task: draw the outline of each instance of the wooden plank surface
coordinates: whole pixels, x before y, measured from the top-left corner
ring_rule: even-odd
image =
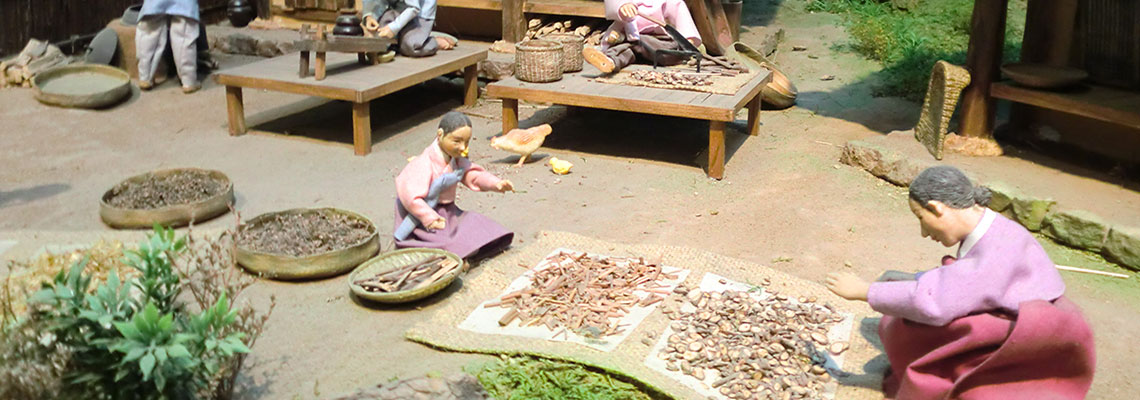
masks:
[[[1072,92],[1056,92],[1030,89],[1002,82],[992,84],[990,92],[993,97],[1064,112],[1121,125],[1140,130],[1140,93],[1127,91],[1101,86],[1092,86]]]
[[[600,1],[576,0],[527,0],[522,7],[523,12],[545,14],[605,18],[604,3]],[[502,10],[502,0],[439,0],[437,5],[445,7],[491,10]]]
[[[564,74],[562,80],[549,83],[536,83],[522,82],[513,77],[489,84],[487,88],[487,95],[491,97],[512,99],[633,112],[691,118],[706,120],[731,121],[735,120],[735,112],[756,96],[770,77],[770,72],[764,70],[748,83],[734,96],[707,93],[683,90],[642,87],[596,82],[589,80],[599,73],[591,65],[581,72]]]
[[[455,50],[441,51],[434,56],[421,58],[397,57],[394,61],[377,65],[366,65],[358,64],[356,53],[327,53],[327,77],[319,82],[311,77],[301,78],[298,74],[299,55],[292,53],[220,71],[215,74],[215,80],[222,85],[271,90],[357,102],[364,102],[476,63],[487,58],[486,44],[464,41]]]

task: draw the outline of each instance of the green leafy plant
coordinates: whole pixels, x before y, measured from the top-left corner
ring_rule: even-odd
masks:
[[[176,236],[173,230],[155,227],[155,232],[135,250],[126,252],[125,263],[141,272],[138,278],[123,283],[115,272],[90,292],[92,276],[84,272],[85,259],[61,271],[29,298],[33,310],[25,320],[5,325],[0,359],[38,368],[35,376],[23,377],[24,372],[9,370],[7,361],[0,371],[0,376],[12,375],[20,379],[0,384],[0,394],[14,393],[16,398],[58,397],[106,399],[130,398],[145,399],[228,398],[234,377],[252,342],[237,324],[242,314],[260,315],[232,305],[226,288],[210,298],[212,302],[194,312],[177,299],[186,282],[201,277],[197,275],[182,276],[172,267],[172,260],[182,257],[188,240]],[[32,327],[40,336],[30,334],[24,327]]]
[[[133,285],[138,288],[145,298],[157,304],[159,309],[165,311],[171,311],[180,289],[180,277],[171,266],[171,257],[185,248],[186,238],[176,238],[175,233],[172,228],[164,228],[156,223],[153,233],[148,240],[140,243],[138,249],[125,252],[126,263],[140,272],[141,276],[133,281]]]

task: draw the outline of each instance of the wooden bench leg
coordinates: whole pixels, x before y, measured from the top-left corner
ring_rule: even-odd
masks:
[[[357,52],[358,58],[358,63],[363,64],[369,64],[367,58],[366,53],[362,52],[358,53]]]
[[[354,150],[355,154],[361,156],[369,154],[372,146],[372,136],[370,120],[370,102],[354,102],[352,115],[353,123],[353,136]]]
[[[725,129],[726,123],[723,121],[710,121],[709,135],[708,176],[718,180],[722,179],[724,174],[725,152]]]
[[[244,114],[244,108],[242,94],[242,88],[237,86],[226,86],[226,96],[228,119],[229,131],[231,136],[239,136],[247,132]]]
[[[464,106],[471,106],[476,103],[478,96],[478,72],[477,63],[464,68],[463,74],[464,78]]]
[[[317,52],[316,56],[315,71],[315,80],[321,80],[325,79],[326,75],[326,52]]]
[[[310,55],[308,51],[300,51],[299,74],[299,78],[306,78],[309,74],[309,67]]]
[[[502,101],[502,119],[503,133],[509,132],[509,131],[518,127],[518,99],[510,99],[504,98]]]
[[[748,134],[752,136],[757,136],[759,127],[759,117],[761,109],[761,100],[762,96],[758,93],[748,104],[748,117],[747,124]]]

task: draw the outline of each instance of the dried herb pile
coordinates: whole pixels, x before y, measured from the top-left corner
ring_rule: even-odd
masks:
[[[369,238],[373,233],[373,227],[366,221],[340,214],[328,212],[310,212],[298,214],[279,214],[268,219],[245,225],[239,229],[238,244],[242,248],[264,253],[287,255],[298,257],[323,253],[347,248],[360,243]]]
[[[824,352],[841,353],[847,349],[847,342],[830,343],[827,336],[828,328],[845,318],[827,305],[817,305],[814,297],[791,299],[786,295],[775,293],[763,300],[758,300],[741,291],[703,292],[679,286],[676,290],[696,310],[686,311],[673,301],[667,302],[662,309],[671,320],[667,346],[656,355],[666,362],[666,368],[703,380],[715,373],[717,378],[710,386],[730,399],[780,399],[821,398],[825,385],[834,381],[823,366],[826,360]]]
[[[429,285],[458,268],[461,264],[440,255],[417,262],[412,263],[384,272],[380,273],[368,278],[356,280],[353,283],[370,292],[393,292],[418,289]]]
[[[128,209],[152,209],[175,205],[188,204],[204,200],[218,195],[224,192],[227,186],[224,182],[217,180],[206,171],[186,170],[163,176],[148,175],[142,182],[122,182],[111,189],[111,196],[107,201],[112,207]]]
[[[597,258],[581,253],[574,254],[560,253],[551,259],[549,267],[535,272],[530,286],[521,290],[509,293],[486,306],[510,308],[508,312],[498,323],[505,327],[517,319],[521,326],[545,325],[549,329],[556,332],[554,336],[575,332],[584,336],[596,338],[624,333],[625,326],[618,323],[634,306],[650,306],[662,300],[669,292],[660,280],[676,279],[677,275],[664,273],[662,266],[652,263],[646,263],[642,258]]]

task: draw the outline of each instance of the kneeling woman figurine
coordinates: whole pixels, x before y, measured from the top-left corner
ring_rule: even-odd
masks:
[[[923,171],[909,187],[909,206],[921,225],[921,233],[947,247],[959,245],[956,257],[945,256],[940,267],[914,274],[889,270],[871,284],[849,273],[831,273],[827,279],[828,288],[845,299],[867,301],[872,308],[884,315],[878,329],[890,366],[882,386],[887,398],[912,399],[976,398],[1017,398],[1084,399],[1091,384],[1095,363],[1092,333],[1079,308],[1063,297],[1065,285],[1044,249],[1024,227],[986,208],[991,195],[988,189],[973,186],[962,172],[951,166],[936,166]]]
[[[435,141],[409,163],[396,178],[397,199],[394,237],[398,248],[419,247],[444,249],[465,258],[493,254],[508,247],[513,238],[513,233],[481,214],[462,210],[455,205],[456,185],[460,183],[474,191],[489,191],[500,192],[513,191],[512,182],[499,178],[467,159],[468,144],[472,134],[471,122],[466,115],[454,111],[446,114],[441,120]]]

